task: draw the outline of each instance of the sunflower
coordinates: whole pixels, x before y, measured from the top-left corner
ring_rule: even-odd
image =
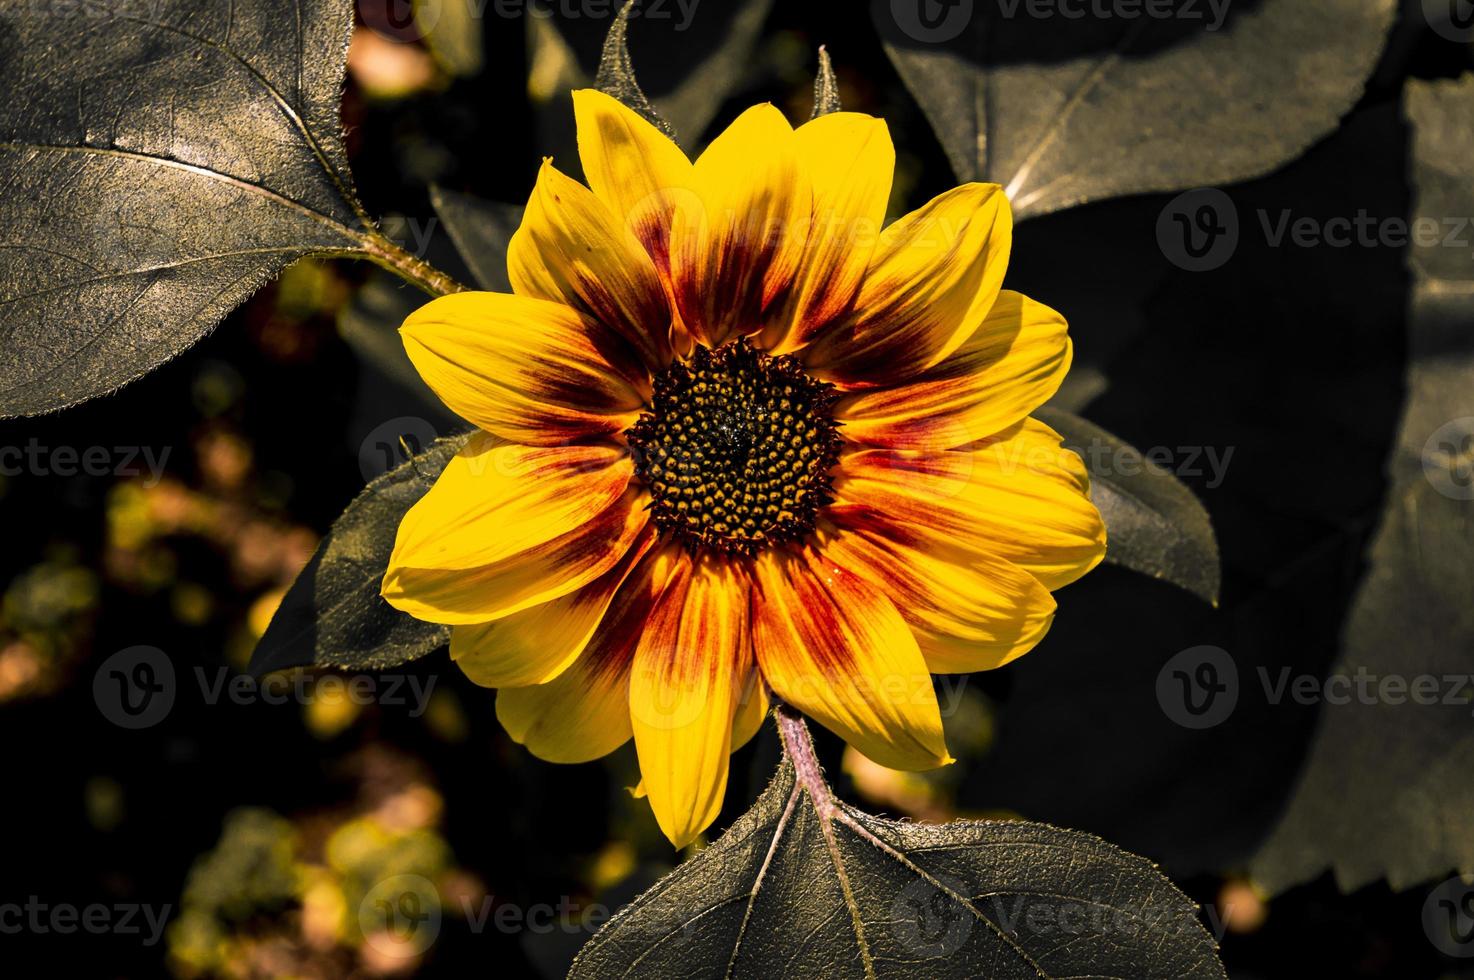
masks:
[[[1106,537],[1080,459],[1030,413],[1056,391],[1072,360],[1065,322],[1055,311],[1001,287],[1011,243],[1011,209],[997,184],[967,183],[883,227],[895,156],[884,121],[849,111],[820,116],[794,130],[771,104],[745,110],[694,162],[646,120],[611,97],[589,89],[573,94],[584,186],[544,161],[507,259],[513,293],[462,292],[435,299],[408,318],[401,331],[410,359],[431,390],[478,430],[401,523],[381,593],[390,604],[420,619],[451,625],[450,655],[474,682],[497,689],[496,714],[511,736],[544,760],[571,763],[599,758],[634,738],[646,796],[663,833],[682,847],[713,821],[723,800],[731,752],[755,735],[773,697],[806,714],[882,766],[917,771],[950,763],[931,675],[998,668],[1037,645],[1055,615],[1052,593],[1101,561]]]

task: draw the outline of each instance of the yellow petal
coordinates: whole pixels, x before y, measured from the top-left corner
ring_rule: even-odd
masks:
[[[795,130],[794,137],[801,169],[812,190],[812,207],[803,258],[782,309],[766,325],[761,346],[780,354],[804,346],[834,320],[851,311],[883,224],[895,166],[895,153],[885,121],[861,113],[835,112],[810,120]]]
[[[450,463],[430,490],[402,519],[381,591],[390,604],[423,620],[455,624],[485,622],[564,595],[594,580],[618,561],[648,520],[640,490],[629,485],[634,467],[625,451],[611,444],[544,448],[497,444],[491,436],[477,433]]]
[[[724,797],[741,683],[748,675],[749,588],[741,573],[730,561],[686,559],[679,564],[663,594],[658,599],[641,636],[630,681],[630,713],[644,786],[659,826],[676,847],[684,847],[717,817]]]
[[[606,615],[582,654],[553,680],[543,684],[498,689],[496,704],[497,717],[510,736],[538,757],[551,762],[576,763],[603,757],[630,739],[629,680],[636,647],[655,600],[665,586],[674,558],[668,550],[656,549],[647,553],[620,587]]]
[[[709,145],[694,164],[697,198],[683,202],[674,212],[671,236],[671,281],[681,322],[692,335],[713,347],[762,328],[764,311],[777,296],[789,288],[803,254],[812,197],[800,168],[794,133],[780,111],[766,104],[749,108]]]
[[[479,432],[454,456],[429,491],[412,506],[400,523],[390,564],[430,568],[466,569],[489,564],[570,532],[600,514],[625,494],[635,470],[627,451],[611,442],[546,448],[502,443]]]
[[[733,754],[745,745],[759,732],[771,705],[769,695],[754,662],[748,662],[748,681],[738,685],[739,694],[738,705],[733,720],[731,750]],[[642,778],[636,786],[627,788],[633,798],[644,799],[648,795],[644,780]]]
[[[580,763],[600,758],[620,747],[631,737],[628,713],[628,660],[613,656],[589,656],[577,660],[553,681],[539,685],[499,688],[496,697],[496,716],[511,738],[545,761],[560,763]]]
[[[875,384],[934,365],[961,346],[977,329],[997,298],[1008,263],[1013,221],[1007,199],[998,185],[973,183],[948,191],[887,227],[874,251],[855,305],[855,313],[821,334],[803,355],[806,364],[833,379],[851,384]]]
[[[835,411],[844,424],[842,434],[851,442],[880,448],[945,450],[980,441],[1019,422],[1056,392],[1071,363],[1071,348],[1064,319],[1053,310],[1015,292],[1004,290],[980,327],[958,350],[931,368],[904,379],[894,387],[864,390],[844,398]]]
[[[911,770],[932,769],[952,761],[946,752],[938,704],[927,667],[914,637],[893,603],[871,582],[808,548],[795,551],[768,551],[755,562],[757,581],[753,604],[755,653],[763,677],[774,693],[837,734],[873,761],[892,768]]]
[[[746,678],[738,681],[738,705],[733,720],[731,751],[735,752],[742,747],[759,732],[770,707],[770,700],[753,655],[750,650],[745,656],[749,668]],[[747,640],[750,649],[752,640],[750,634]]]
[[[488,623],[458,626],[451,631],[450,656],[475,684],[495,688],[545,683],[557,677],[584,651],[623,582],[654,541],[653,528],[647,524],[643,533],[617,564],[587,585],[567,595]]]
[[[999,667],[1028,652],[1042,639],[1053,621],[1056,605],[1050,593],[1029,573],[1000,559],[976,555],[945,544],[915,542],[902,528],[878,518],[870,528],[850,519],[823,543],[823,554],[864,576],[885,593],[911,628],[931,673],[967,673]]]
[[[552,445],[619,433],[634,423],[648,387],[644,369],[632,349],[607,328],[561,304],[540,299],[486,292],[463,292],[436,298],[409,316],[400,331],[407,353],[421,377],[452,411],[481,428],[507,439],[531,445]]]
[[[588,584],[613,566],[635,541],[649,521],[644,497],[632,490],[596,518],[559,537],[487,565],[466,569],[392,567],[385,578],[382,593],[390,604],[423,620],[454,625],[479,623],[507,616],[561,597]]]
[[[607,205],[616,221],[622,222],[644,247],[662,276],[668,276],[671,211],[693,193],[693,166],[681,149],[641,116],[612,97],[591,88],[574,91],[573,95],[579,153],[585,176],[594,193]]]
[[[519,228],[508,247],[508,273],[516,294],[563,303],[606,325],[640,352],[647,367],[657,371],[669,362],[671,312],[666,290],[645,250],[622,221],[587,188],[558,171],[545,159]]]
[[[1099,563],[1105,553],[1106,535],[1101,516],[1088,497],[1088,476],[1078,456],[1061,447],[1058,434],[1036,420],[1027,419],[980,445],[943,453],[870,450],[843,455],[835,482],[836,498],[830,509],[837,520],[874,520],[878,515],[900,526],[921,541],[950,545],[1007,561],[1029,572],[1051,591],[1077,579]]]

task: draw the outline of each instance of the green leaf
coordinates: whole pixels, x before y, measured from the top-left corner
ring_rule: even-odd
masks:
[[[1080,455],[1091,475],[1091,497],[1104,518],[1108,530],[1107,561],[1179,586],[1214,605],[1218,602],[1221,572],[1217,542],[1207,512],[1193,494],[1172,473],[1144,462],[1142,453],[1106,431],[1075,415],[1046,407],[1034,414],[1062,435],[1064,445]]]
[[[389,606],[378,594],[402,517],[426,493],[466,439],[465,435],[438,439],[422,453],[370,482],[335,522],[282,601],[251,657],[249,671],[258,676],[274,670],[313,665],[369,670],[392,667],[426,655],[448,642],[449,627],[420,621]]]
[[[1366,696],[1354,685],[1347,704],[1324,703],[1309,757],[1280,822],[1250,864],[1253,877],[1274,893],[1331,870],[1347,892],[1384,877],[1395,890],[1446,875],[1450,869],[1474,873],[1474,791],[1467,776],[1474,766],[1474,687],[1466,686],[1474,642],[1474,563],[1474,307],[1474,261],[1467,246],[1447,247],[1445,237],[1474,212],[1474,74],[1456,81],[1408,81],[1403,110],[1412,131],[1412,175],[1416,193],[1413,222],[1428,221],[1437,233],[1421,242],[1414,237],[1408,260],[1414,279],[1410,316],[1408,398],[1397,443],[1388,462],[1389,492],[1370,546],[1368,571],[1351,606],[1331,676],[1369,679]],[[1412,696],[1420,677],[1427,686],[1422,704]],[[1382,684],[1390,677],[1404,687],[1384,695]]]
[[[373,229],[354,197],[337,117],[354,6],[347,0],[156,0],[150,4],[54,3],[0,0],[0,56],[8,91],[0,104],[0,324],[0,416],[52,411],[112,391],[179,354],[288,263],[307,254],[363,255],[372,249]]]
[[[556,4],[550,16],[528,18],[530,61],[539,69],[534,75],[533,96],[544,105],[539,119],[540,143],[567,170],[575,159],[571,105],[566,95],[574,89],[594,85],[625,102],[674,138],[681,135],[689,146],[697,141],[750,66],[754,50],[773,0],[737,0],[719,5],[658,3],[648,1],[642,4],[625,3],[606,31],[602,18],[562,14]],[[628,43],[632,30],[635,53],[632,63]],[[641,81],[634,83],[635,65]]]
[[[1223,4],[1223,23],[1208,2],[1174,4],[1175,17],[1079,19],[1029,17],[1027,6],[1010,18],[990,4],[941,5],[946,16],[934,24],[918,19],[918,4],[873,0],[872,13],[888,54],[933,126],[959,179],[997,182],[1006,187],[1017,217],[1034,216],[1108,197],[1230,183],[1263,174],[1295,158],[1331,130],[1358,100],[1396,14],[1397,0],[1265,0],[1253,5]]]
[[[632,976],[686,980],[786,977],[863,978],[1130,978],[1225,978],[1212,940],[1196,919],[1196,907],[1146,860],[1122,851],[1092,836],[1033,823],[960,821],[936,826],[899,822],[871,816],[834,799],[813,762],[812,747],[786,752],[777,774],[755,804],[721,837],[614,916],[577,956],[569,980]]]
[[[509,292],[511,288],[507,272],[506,258],[509,241],[521,223],[523,206],[486,201],[473,196],[439,187],[431,187],[431,200],[437,214],[480,287],[487,290]]]

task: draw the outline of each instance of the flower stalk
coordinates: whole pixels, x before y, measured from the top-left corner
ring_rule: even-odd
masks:
[[[807,790],[819,816],[826,820],[831,816],[836,806],[831,792],[818,762],[811,735],[802,716],[788,705],[777,705],[774,714],[781,740],[787,755],[794,767],[796,780]]]
[[[381,267],[397,275],[434,297],[465,291],[466,287],[435,267],[397,245],[375,229],[364,236],[363,245],[368,258]]]

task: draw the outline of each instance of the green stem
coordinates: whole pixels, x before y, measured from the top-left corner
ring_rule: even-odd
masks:
[[[455,292],[466,291],[467,287],[423,260],[403,249],[377,231],[371,231],[363,236],[363,247],[368,258],[383,268],[394,273],[432,296],[441,296]]]

